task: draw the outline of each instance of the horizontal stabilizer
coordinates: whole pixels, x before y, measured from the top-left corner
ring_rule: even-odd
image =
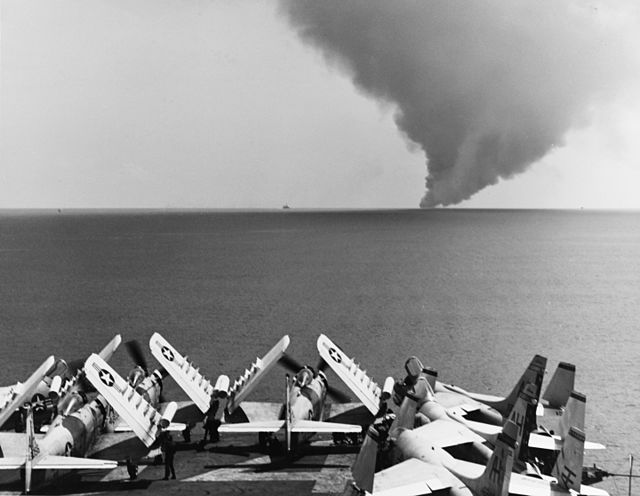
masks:
[[[25,460],[24,456],[19,457],[15,456],[9,457],[0,457],[0,470],[12,470],[24,468]]]
[[[187,358],[182,356],[166,339],[156,332],[151,336],[149,344],[151,352],[158,361],[166,370],[187,395],[198,407],[202,413],[206,413],[210,409],[211,399],[214,388],[210,381],[200,373],[198,368],[194,367]]]
[[[271,421],[263,421],[239,423],[230,423],[222,424],[217,431],[222,432],[249,433],[256,432],[276,432],[283,428],[285,421],[283,420],[275,420]]]
[[[226,407],[228,412],[232,413],[237,407],[255,388],[259,382],[270,369],[277,364],[279,359],[283,356],[290,343],[290,339],[288,335],[284,335],[268,353],[261,358],[257,358],[255,362],[237,379],[233,383],[229,391],[230,398]]]
[[[55,360],[53,356],[49,356],[27,380],[23,383],[19,383],[12,387],[9,393],[5,396],[3,404],[0,404],[0,427],[3,425],[16,409],[23,405],[26,401],[30,401],[38,386],[48,371],[53,367]],[[0,397],[0,402],[3,400]]]
[[[117,461],[75,457],[46,455],[34,459],[32,469],[55,470],[87,469],[91,470],[106,469],[104,470],[112,469],[117,467]],[[24,457],[15,457],[0,458],[0,470],[5,469],[24,469],[26,461]]]
[[[531,448],[558,451],[562,450],[563,442],[561,436],[550,436],[531,433],[529,438],[528,445]],[[598,450],[607,449],[603,444],[598,443],[586,441],[584,444],[584,450]]]
[[[156,441],[161,416],[151,405],[101,358],[93,353],[87,360],[84,367],[87,378],[96,389],[131,428],[140,440],[149,448]]]
[[[293,420],[291,428],[291,432],[298,433],[332,433],[336,432],[345,433],[359,433],[362,431],[362,427],[358,425],[346,424],[334,422],[327,422],[308,420]]]
[[[321,334],[318,338],[317,343],[317,348],[321,357],[347,386],[369,410],[375,416],[380,409],[381,387],[362,369],[325,335]]]
[[[41,458],[38,458],[36,464],[35,462],[32,469],[49,469],[53,470],[78,469],[84,469],[95,470],[104,469],[106,470],[116,468],[118,464],[117,461],[96,459],[76,457],[46,455]]]

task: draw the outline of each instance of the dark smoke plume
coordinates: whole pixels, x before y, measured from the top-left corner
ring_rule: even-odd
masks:
[[[282,0],[282,10],[303,40],[321,49],[326,58],[348,72],[357,88],[381,101],[391,103],[396,107],[395,121],[404,135],[423,149],[428,160],[427,192],[420,203],[424,207],[455,204],[469,198],[481,189],[522,172],[556,146],[561,146],[566,132],[572,127],[587,124],[589,107],[612,91],[619,78],[620,51],[614,42],[611,22],[604,22],[593,3],[555,0],[355,0]]]

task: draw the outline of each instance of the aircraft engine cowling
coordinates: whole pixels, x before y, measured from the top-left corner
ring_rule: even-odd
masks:
[[[169,402],[166,407],[159,422],[159,426],[163,429],[166,429],[171,423],[176,413],[177,409],[177,402]]]
[[[83,395],[76,391],[74,391],[64,395],[64,396],[58,405],[58,412],[63,415],[66,416],[75,411],[82,406],[87,402],[87,398]]]
[[[385,379],[382,390],[381,395],[381,399],[382,401],[386,401],[392,396],[394,387],[395,381],[393,377],[390,376]]]
[[[215,384],[214,389],[213,396],[219,398],[226,398],[229,393],[230,382],[229,377],[223,374],[219,376]]]

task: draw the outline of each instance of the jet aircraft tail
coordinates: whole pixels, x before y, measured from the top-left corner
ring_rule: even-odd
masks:
[[[574,427],[584,432],[585,426],[586,404],[586,395],[575,391],[572,391],[564,409],[558,425],[557,433],[554,436],[547,432],[547,434],[532,433],[529,440],[529,445],[533,448],[558,451],[563,447],[563,440],[567,438],[570,428]],[[605,449],[605,446],[599,443],[585,441],[584,450],[594,450]]]
[[[559,485],[568,491],[572,490],[581,493],[581,482],[584,451],[585,436],[583,431],[571,426],[560,453],[557,458],[552,472],[552,476],[556,477]]]
[[[456,469],[454,465],[445,467],[450,471],[468,487],[473,494],[489,494],[493,496],[508,496],[509,492],[509,485],[513,466],[518,428],[512,421],[508,420],[505,425],[502,431],[498,436],[493,454],[488,462],[482,475],[477,478],[470,478]]]
[[[572,364],[564,362],[560,362],[556,369],[552,378],[545,390],[542,399],[546,401],[548,406],[552,408],[560,408],[565,406],[574,388],[576,366]]]

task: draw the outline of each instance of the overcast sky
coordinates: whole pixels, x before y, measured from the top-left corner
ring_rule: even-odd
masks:
[[[403,2],[397,14],[386,7],[397,2],[338,2],[350,9],[345,13],[328,1],[303,4],[268,1],[164,0],[1,0],[1,94],[0,207],[99,207],[278,208],[285,203],[300,208],[414,208],[422,204],[509,208],[640,208],[640,17],[634,1],[587,2],[573,1],[548,9],[559,1]]]

